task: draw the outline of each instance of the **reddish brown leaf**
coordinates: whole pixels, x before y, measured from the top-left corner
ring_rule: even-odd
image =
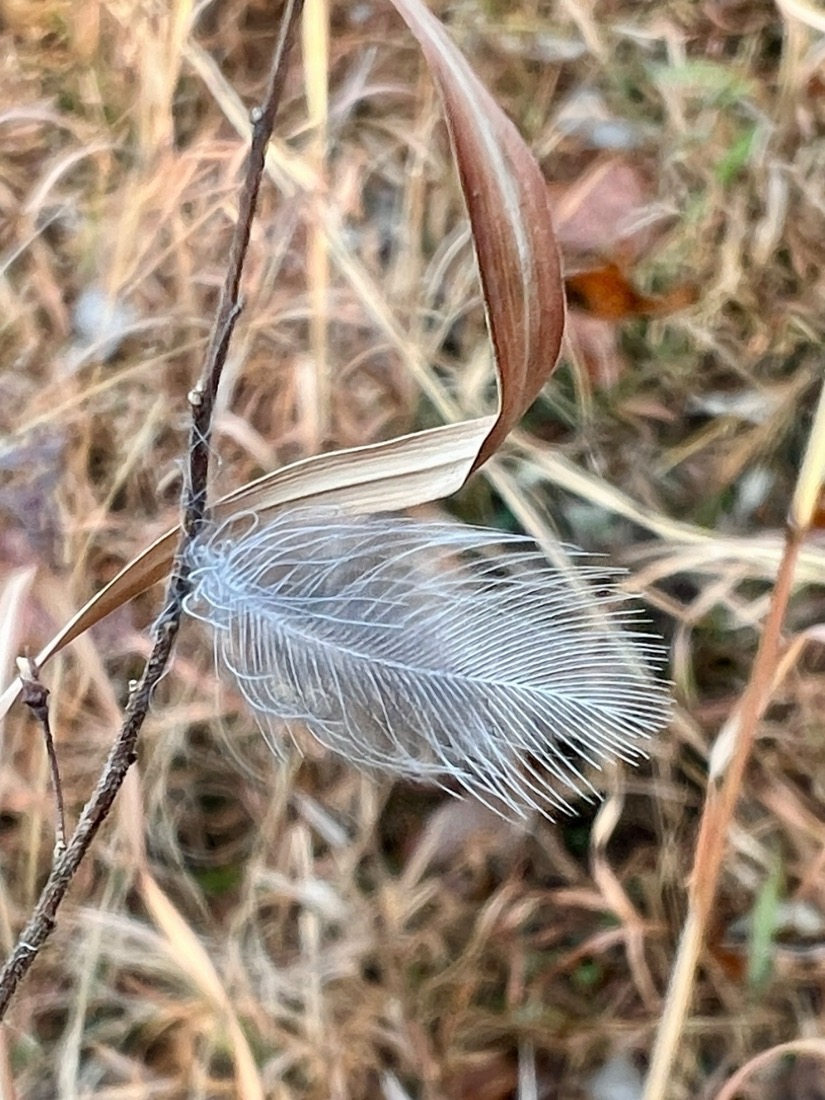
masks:
[[[496,423],[484,443],[473,466],[474,471],[491,456],[540,391],[557,363],[564,326],[565,308],[558,249],[554,232],[546,183],[538,165],[517,130],[475,75],[440,23],[419,0],[391,0],[419,42],[441,95],[458,171],[470,219],[487,313],[500,379],[500,409]]]
[[[680,284],[662,296],[645,296],[634,287],[617,264],[610,262],[598,268],[580,272],[566,277],[565,282],[568,304],[605,320],[616,321],[632,317],[666,315],[693,304],[698,298],[697,288],[691,284]]]
[[[577,308],[570,308],[568,312],[567,339],[568,353],[575,364],[584,371],[595,389],[604,390],[610,389],[617,384],[626,371],[628,364],[619,346],[619,330],[615,324]]]
[[[649,251],[671,217],[666,210],[653,206],[653,193],[648,181],[637,166],[620,157],[598,157],[574,182],[563,185],[554,183],[548,185],[557,237],[564,257],[569,262],[571,257],[608,256],[619,259],[625,264],[632,264]]]

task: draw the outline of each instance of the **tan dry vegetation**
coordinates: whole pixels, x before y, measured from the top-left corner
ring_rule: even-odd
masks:
[[[823,38],[802,4],[539,4],[436,4],[478,72],[536,150],[551,184],[569,270],[595,257],[631,267],[633,284],[654,295],[695,284],[699,301],[676,314],[621,322],[574,310],[567,360],[503,452],[450,506],[462,517],[567,539],[627,564],[671,642],[679,715],[643,770],[607,778],[609,800],[574,820],[516,830],[434,792],[373,782],[316,753],[287,770],[277,767],[236,697],[216,691],[207,640],[190,627],[158,694],[131,780],[63,910],[56,934],[17,998],[1,1048],[8,1097],[411,1098],[591,1097],[593,1073],[618,1052],[644,1067],[659,1018],[681,923],[709,751],[746,682],[780,554],[781,535],[822,373],[825,249]],[[4,674],[23,647],[35,648],[127,560],[176,521],[188,391],[198,376],[233,220],[243,148],[238,136],[269,64],[279,5],[261,0],[205,4],[193,25],[184,0],[3,0],[0,84],[0,475],[0,645]],[[414,43],[390,9],[378,3],[329,5],[329,57],[318,26],[307,25],[305,67],[293,66],[245,276],[246,302],[222,395],[215,442],[221,491],[303,454],[375,440],[490,408],[490,355],[464,217],[438,104]],[[731,1073],[774,1044],[822,1035],[825,925],[822,622],[825,552],[815,536],[802,554],[786,632],[797,637],[747,772],[693,1006],[669,1087],[672,1100],[715,1096]],[[70,814],[74,816],[91,788],[146,642],[155,595],[118,612],[56,659],[47,675]],[[5,953],[33,903],[52,855],[52,801],[43,745],[20,707],[4,721],[0,769],[0,942]],[[825,1097],[825,1068],[812,1057],[770,1063],[737,1094],[747,1098]],[[317,80],[328,72],[329,108]]]

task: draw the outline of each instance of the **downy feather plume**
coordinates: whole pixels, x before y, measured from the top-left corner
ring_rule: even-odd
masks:
[[[553,568],[529,538],[473,527],[384,516],[353,517],[317,508],[285,511],[263,525],[253,516],[238,517],[197,537],[192,550],[193,586],[186,610],[213,628],[216,664],[249,704],[274,751],[281,755],[288,736],[304,726],[321,743],[356,766],[465,789],[507,816],[572,809],[563,793],[593,791],[583,769],[615,757],[631,760],[642,755],[640,741],[662,728],[669,715],[669,692],[650,670],[662,657],[662,645],[649,635],[626,629],[639,621],[631,602],[617,587],[617,574],[598,567]]]

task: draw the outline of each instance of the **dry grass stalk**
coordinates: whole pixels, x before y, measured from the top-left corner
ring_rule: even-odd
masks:
[[[750,679],[740,704],[722,728],[711,756],[706,800],[700,824],[688,893],[688,910],[681,935],[645,1087],[644,1100],[664,1100],[668,1095],[677,1048],[684,1034],[700,954],[708,936],[731,825],[757,734],[757,726],[769,704],[782,654],[782,627],[788,610],[800,548],[816,522],[825,476],[825,387],[820,392],[819,401],[803,463],[792,500],[784,548]]]

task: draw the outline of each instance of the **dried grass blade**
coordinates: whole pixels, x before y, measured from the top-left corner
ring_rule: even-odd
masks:
[[[241,509],[265,514],[290,504],[320,504],[337,505],[351,515],[398,510],[439,499],[458,490],[467,478],[482,442],[487,436],[496,418],[488,416],[430,429],[388,441],[311,457],[264,476],[223,498],[214,507],[216,518],[223,518]]]
[[[0,670],[4,676],[12,666],[13,659],[19,652],[19,641],[21,614],[30,588],[36,573],[36,568],[32,566],[14,571],[5,581],[0,591]],[[2,717],[5,712],[0,709],[0,732],[2,732]]]
[[[818,6],[805,0],[776,0],[779,9],[786,23],[791,20],[797,20],[804,25],[821,33],[825,33],[825,12]]]
[[[310,307],[310,343],[313,365],[308,377],[308,437],[314,441],[313,447],[317,450],[329,429],[331,384],[327,327],[328,323],[330,268],[327,239],[324,227],[325,175],[329,113],[328,79],[330,60],[329,12],[327,0],[306,0],[302,18],[302,45],[305,91],[309,126],[313,134],[307,155],[323,187],[313,198],[308,228],[307,251],[307,278]]]
[[[825,385],[820,392],[817,408],[803,462],[791,504],[789,516],[791,522],[797,529],[807,531],[813,526],[821,526],[822,514],[822,489],[825,482]]]
[[[141,896],[155,923],[167,939],[170,951],[183,973],[190,977],[205,998],[211,1002],[224,1016],[234,1063],[238,1100],[264,1100],[264,1090],[251,1049],[235,1014],[230,1000],[207,950],[177,909],[146,870],[142,870],[138,877]]]

